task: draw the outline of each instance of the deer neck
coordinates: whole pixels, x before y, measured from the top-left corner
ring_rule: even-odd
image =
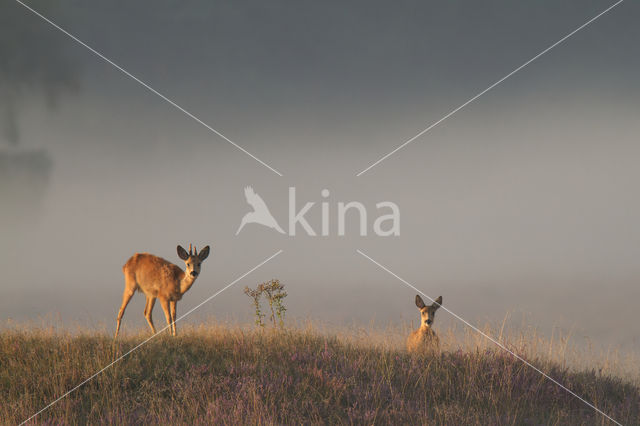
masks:
[[[423,323],[420,328],[420,331],[425,334],[429,334],[433,333],[433,332],[432,328],[428,325]]]
[[[196,277],[190,275],[183,272],[182,277],[180,281],[180,293],[183,294],[187,291],[188,291],[195,281]]]

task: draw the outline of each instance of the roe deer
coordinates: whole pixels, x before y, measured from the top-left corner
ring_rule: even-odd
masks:
[[[417,352],[426,349],[436,347],[439,345],[439,341],[438,337],[431,327],[435,317],[435,313],[442,303],[442,296],[439,296],[432,305],[427,306],[419,295],[416,295],[415,302],[420,311],[421,319],[420,328],[412,332],[407,339],[407,350],[410,352]]]
[[[186,271],[164,259],[148,253],[136,253],[129,259],[123,267],[123,271],[125,278],[125,286],[122,303],[117,318],[117,324],[115,338],[117,337],[121,323],[126,307],[136,290],[145,294],[146,300],[144,315],[153,333],[157,333],[151,317],[156,298],[159,299],[172,335],[176,336],[176,304],[194,283],[201,270],[201,262],[208,257],[210,249],[208,245],[198,253],[195,247],[188,252],[178,244],[176,253],[186,263]]]

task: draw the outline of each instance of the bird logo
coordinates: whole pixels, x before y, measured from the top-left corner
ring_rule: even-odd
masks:
[[[244,190],[246,201],[253,209],[253,211],[246,213],[242,219],[241,223],[236,233],[237,236],[245,225],[251,223],[255,223],[263,225],[276,230],[283,235],[285,232],[279,225],[269,210],[263,199],[255,192],[251,186],[247,186]]]

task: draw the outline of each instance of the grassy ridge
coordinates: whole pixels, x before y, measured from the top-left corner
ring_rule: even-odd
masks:
[[[431,424],[609,424],[603,417],[534,371],[507,354],[486,349],[447,350],[427,356],[412,356],[401,350],[300,329],[281,332],[255,331],[211,326],[181,330],[177,338],[161,335],[116,364],[36,418],[33,423],[62,424],[106,423],[121,424],[279,424],[284,423]],[[111,361],[114,349],[111,336],[96,332],[76,335],[34,330],[9,330],[0,332],[0,419],[8,424],[21,422]],[[640,420],[640,388],[628,381],[587,371],[571,371],[545,359],[530,359],[534,364],[623,424],[638,424]],[[117,351],[123,353],[140,343],[148,334],[128,336],[118,342]]]

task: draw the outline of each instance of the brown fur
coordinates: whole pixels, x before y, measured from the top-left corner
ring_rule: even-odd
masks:
[[[197,250],[192,252],[191,247],[188,254],[180,245],[177,250],[179,257],[185,261],[186,271],[164,259],[148,253],[136,253],[123,265],[123,272],[125,279],[125,286],[122,304],[117,317],[117,326],[115,335],[116,339],[126,307],[136,291],[144,293],[146,297],[144,315],[153,333],[156,332],[152,318],[152,312],[156,299],[159,300],[172,334],[176,336],[176,328],[175,324],[177,303],[193,284],[200,272],[201,262],[205,260],[209,254],[209,246],[205,247],[198,255]]]
[[[407,339],[407,350],[413,353],[436,348],[439,346],[439,339],[436,333],[431,327],[435,318],[435,313],[442,303],[442,296],[438,297],[432,305],[425,305],[422,299],[419,295],[416,295],[415,303],[420,311],[421,319],[419,328],[411,333]]]

